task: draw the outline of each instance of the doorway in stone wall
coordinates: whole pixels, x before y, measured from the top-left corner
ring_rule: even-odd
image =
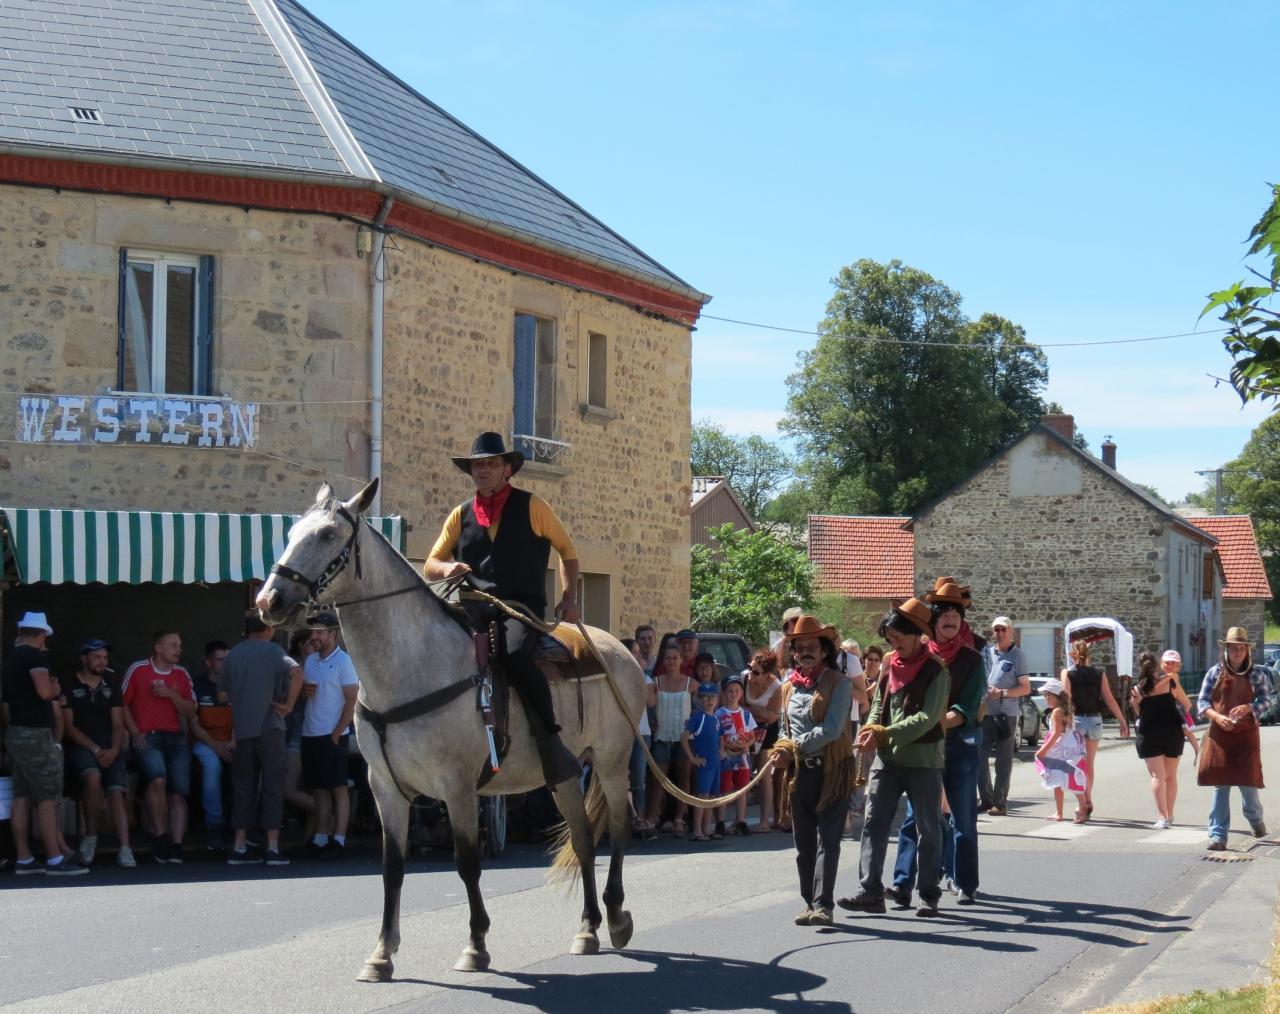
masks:
[[[1050,623],[1033,623],[1015,624],[1017,639],[1026,659],[1030,675],[1035,676],[1052,676],[1055,672],[1054,650],[1056,641],[1055,637],[1061,625]]]

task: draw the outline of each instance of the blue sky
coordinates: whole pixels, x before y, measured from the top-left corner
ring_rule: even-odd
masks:
[[[1030,339],[1045,343],[1167,335],[1195,330],[1205,294],[1242,276],[1243,240],[1280,175],[1268,41],[1280,35],[1280,10],[1274,3],[921,3],[651,2],[635,5],[474,0],[441,2],[310,0],[308,8],[344,36],[696,287],[714,296],[708,314],[806,329],[819,323],[838,267],[863,257],[904,260],[961,292],[970,317],[992,310],[1026,327]],[[1121,472],[1174,498],[1202,484],[1193,472],[1233,458],[1267,409],[1248,407],[1205,374],[1225,375],[1231,364],[1212,333],[1167,341],[1086,349],[1049,349],[1049,397],[1064,404],[1094,448],[1113,434]],[[694,336],[693,419],[710,418],[737,432],[776,436],[797,354],[816,339],[704,320]]]

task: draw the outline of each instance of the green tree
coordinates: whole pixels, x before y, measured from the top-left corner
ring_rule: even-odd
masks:
[[[758,520],[768,499],[793,473],[793,465],[789,457],[780,447],[758,435],[739,437],[730,434],[710,420],[703,419],[693,425],[691,439],[691,474],[701,476],[724,476],[753,520]]]
[[[1027,341],[1022,328],[992,313],[970,322],[961,311],[961,296],[924,272],[895,260],[885,264],[863,259],[840,270],[816,346],[800,356],[799,370],[789,378],[788,414],[780,428],[796,437],[802,456],[797,472],[823,511],[863,514],[912,513],[925,501],[949,488],[1018,434],[1033,426],[1043,413],[1047,366],[1043,352]]]
[[[784,610],[792,606],[810,607],[814,593],[813,569],[804,550],[786,544],[764,531],[735,530],[732,523],[708,530],[709,546],[693,545],[691,560],[691,621],[696,629],[737,633],[753,645],[765,645],[769,630]]]
[[[1269,270],[1263,271],[1248,266],[1248,270],[1261,284],[1246,285],[1242,279],[1226,289],[1211,293],[1201,316],[1220,309],[1219,319],[1228,325],[1228,332],[1222,342],[1235,361],[1229,377],[1243,401],[1280,397],[1280,312],[1269,307],[1280,290],[1280,185],[1271,184],[1273,199],[1249,233],[1247,256],[1257,256],[1270,261]]]

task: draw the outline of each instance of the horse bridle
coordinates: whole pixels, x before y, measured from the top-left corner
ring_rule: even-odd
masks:
[[[347,565],[354,554],[357,579],[362,576],[359,542],[360,522],[358,518],[353,517],[343,504],[337,503],[336,513],[351,525],[351,532],[341,551],[324,569],[317,578],[312,579],[292,568],[279,563],[274,563],[270,570],[271,574],[300,585],[308,590],[310,603],[317,604],[323,591]]]

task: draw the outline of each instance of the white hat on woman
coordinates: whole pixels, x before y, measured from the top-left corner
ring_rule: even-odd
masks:
[[[1171,662],[1178,663],[1180,666],[1182,660],[1180,654],[1176,650],[1170,649],[1164,652],[1161,657],[1161,662]]]

